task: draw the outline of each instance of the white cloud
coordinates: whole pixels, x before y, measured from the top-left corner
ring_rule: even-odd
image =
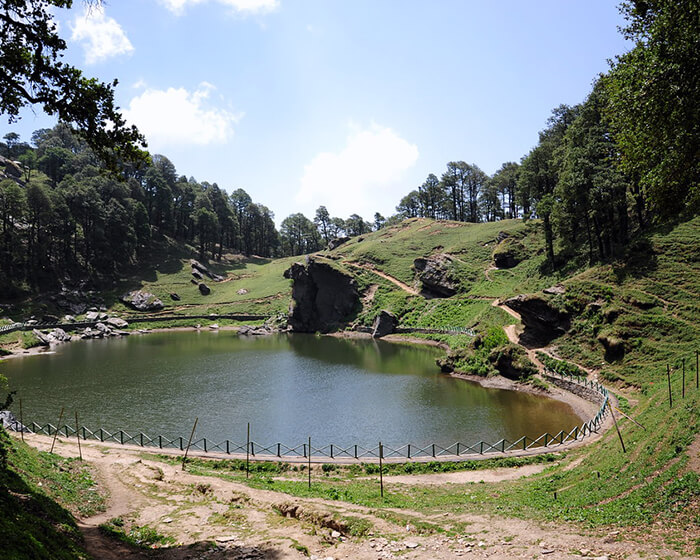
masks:
[[[273,11],[279,6],[279,0],[213,0],[219,3],[229,7],[234,11],[239,13],[248,14],[265,13]],[[160,0],[163,5],[172,12],[178,15],[182,14],[187,6],[206,2],[210,0]]]
[[[419,153],[417,146],[406,141],[389,128],[373,124],[362,130],[355,126],[347,138],[345,147],[338,152],[323,152],[316,155],[310,163],[305,166],[300,188],[296,196],[296,202],[304,207],[304,211],[312,216],[316,208],[321,205],[327,206],[331,214],[345,218],[356,212],[369,221],[376,211],[389,214],[407,189],[402,180],[404,173],[416,163]]]
[[[133,98],[128,107],[123,113],[127,121],[136,125],[146,137],[152,150],[168,146],[208,145],[226,142],[233,134],[233,126],[242,118],[242,114],[238,114],[206,104],[215,87],[203,81],[195,91],[191,92],[183,88],[170,88],[166,90],[147,89],[140,95]]]
[[[116,20],[106,16],[103,8],[98,6],[86,8],[82,16],[76,17],[72,25],[72,40],[83,43],[86,64],[94,64],[116,56],[131,53],[134,49],[122,28]]]

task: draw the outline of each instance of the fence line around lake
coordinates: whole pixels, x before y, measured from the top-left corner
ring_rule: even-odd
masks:
[[[522,452],[533,450],[544,450],[577,442],[599,432],[607,412],[609,394],[606,388],[595,381],[547,370],[547,379],[569,390],[573,387],[583,397],[601,404],[595,417],[567,431],[561,430],[555,434],[547,432],[534,439],[525,435],[514,441],[503,439],[496,442],[481,441],[471,444],[457,442],[446,447],[433,443],[419,445],[408,443],[395,448],[383,444],[371,447],[357,445],[343,446],[332,444],[311,448],[306,442],[291,446],[281,443],[266,445],[253,441],[246,443],[238,443],[227,440],[218,443],[202,437],[193,441],[188,449],[230,455],[249,454],[253,457],[264,459],[292,460],[302,458],[326,458],[334,460],[363,460],[372,461],[390,458],[412,460],[479,456],[493,453]],[[147,448],[184,450],[188,439],[180,436],[173,438],[161,435],[152,436],[141,432],[133,434],[123,430],[109,431],[103,428],[94,430],[84,426],[79,428],[67,425],[57,427],[49,423],[42,425],[32,422],[23,426],[17,419],[5,423],[9,429],[20,432],[75,437],[79,439],[133,445]]]

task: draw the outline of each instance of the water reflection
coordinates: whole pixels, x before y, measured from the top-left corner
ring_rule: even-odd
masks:
[[[496,442],[503,437],[510,439],[573,428],[578,420],[568,406],[537,396],[483,387],[440,374],[435,363],[439,350],[370,340],[340,339],[307,335],[240,337],[229,331],[213,332],[169,332],[102,341],[85,341],[60,347],[56,354],[5,361],[2,369],[22,399],[26,418],[55,423],[62,405],[70,411],[77,409],[85,425],[174,436],[187,435],[195,418],[199,417],[198,434],[214,440],[244,441],[247,422],[251,421],[254,440],[264,443],[280,442],[295,446],[310,436],[319,444],[374,446],[380,440],[390,445],[436,443],[446,446],[458,441],[469,444],[482,440]]]

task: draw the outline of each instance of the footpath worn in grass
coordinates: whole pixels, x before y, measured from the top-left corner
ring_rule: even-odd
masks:
[[[518,481],[438,487],[388,485],[383,500],[379,495],[378,480],[359,477],[348,471],[328,468],[325,477],[316,477],[310,491],[302,475],[277,478],[270,472],[255,472],[249,484],[295,495],[347,501],[375,508],[396,508],[428,513],[486,512],[510,516],[574,522],[590,527],[623,527],[627,534],[645,539],[650,532],[682,553],[700,555],[700,488],[697,449],[691,446],[699,434],[700,390],[695,388],[695,352],[700,349],[700,218],[639,238],[621,261],[554,274],[542,273],[541,236],[538,225],[514,221],[474,225],[415,220],[351,241],[326,255],[340,266],[358,262],[397,279],[413,288],[418,287],[412,265],[414,257],[445,251],[459,259],[460,293],[449,299],[427,299],[412,294],[368,270],[348,266],[362,287],[377,285],[373,300],[357,319],[367,325],[379,309],[388,308],[398,315],[402,325],[444,328],[455,326],[472,327],[484,334],[515,320],[491,304],[491,298],[504,298],[561,283],[566,292],[553,298],[553,303],[573,314],[572,329],[553,343],[551,353],[590,369],[619,395],[621,410],[635,419],[638,425],[616,412],[625,445],[624,453],[616,432],[611,430],[596,444],[573,451],[541,473]],[[509,270],[492,270],[491,254],[499,231],[506,231],[527,248],[528,258]],[[468,344],[468,337],[437,336],[455,347]],[[670,366],[673,407],[669,405],[666,368]],[[197,466],[204,474],[237,475]],[[561,370],[565,362],[549,358],[547,364]],[[686,372],[684,399],[682,381],[684,360]]]
[[[616,412],[626,452],[613,429],[592,445],[569,451],[538,474],[509,482],[454,484],[440,486],[387,484],[381,499],[376,473],[328,467],[315,475],[310,490],[301,470],[273,464],[256,466],[247,484],[292,495],[346,501],[371,507],[392,520],[406,511],[428,514],[490,513],[514,517],[571,522],[586,527],[620,528],[626,538],[656,539],[686,555],[700,555],[700,439],[700,390],[695,388],[696,354],[700,347],[700,217],[636,239],[624,259],[587,268],[573,263],[555,274],[543,269],[543,237],[538,222],[505,221],[492,224],[464,224],[416,219],[350,241],[319,256],[339,269],[354,275],[365,297],[365,305],[356,322],[369,325],[381,308],[395,312],[401,325],[431,328],[472,327],[485,339],[516,320],[491,304],[495,298],[504,299],[522,293],[540,292],[546,287],[561,283],[565,292],[549,297],[554,305],[572,314],[571,329],[546,349],[555,357],[544,360],[552,367],[581,374],[583,370],[563,365],[570,362],[588,369],[589,375],[603,381],[619,398],[619,408],[636,423]],[[203,297],[190,281],[189,261],[184,255],[125,283],[130,288],[142,287],[163,298],[169,313],[275,313],[287,311],[291,285],[281,274],[297,258],[274,261],[229,259],[211,268],[229,281],[211,284],[213,294]],[[453,298],[427,299],[412,292],[419,288],[412,260],[434,253],[449,253],[455,260],[454,271],[461,288]],[[523,261],[508,270],[494,270],[492,256],[499,233],[504,231],[522,246]],[[239,462],[218,467],[194,460],[188,468],[196,472],[246,481]],[[441,340],[456,349],[468,346],[472,339],[464,335],[415,335]],[[447,531],[450,522],[426,524],[425,531]],[[667,367],[671,374],[672,407],[669,402]],[[178,292],[181,302],[170,301],[169,292]],[[408,291],[377,272],[408,285]],[[127,310],[111,299],[112,310]],[[465,359],[465,367],[484,365]]]

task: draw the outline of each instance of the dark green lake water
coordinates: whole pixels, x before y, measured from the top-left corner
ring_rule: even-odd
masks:
[[[300,445],[311,435],[315,447],[327,444],[373,446],[379,441],[396,446],[409,443],[416,445],[491,442],[571,429],[580,422],[568,405],[553,400],[512,391],[491,389],[441,374],[434,362],[439,350],[370,340],[351,340],[300,334],[263,337],[240,337],[232,331],[208,332],[167,332],[105,340],[83,341],[60,346],[55,353],[1,361],[0,369],[23,400],[24,421],[56,424],[62,405],[72,423],[77,409],[81,423],[89,427],[175,437],[188,436],[195,418],[199,418],[197,435],[211,440],[245,442],[247,421],[251,423],[251,439],[262,444]],[[13,408],[18,413],[18,400]]]

